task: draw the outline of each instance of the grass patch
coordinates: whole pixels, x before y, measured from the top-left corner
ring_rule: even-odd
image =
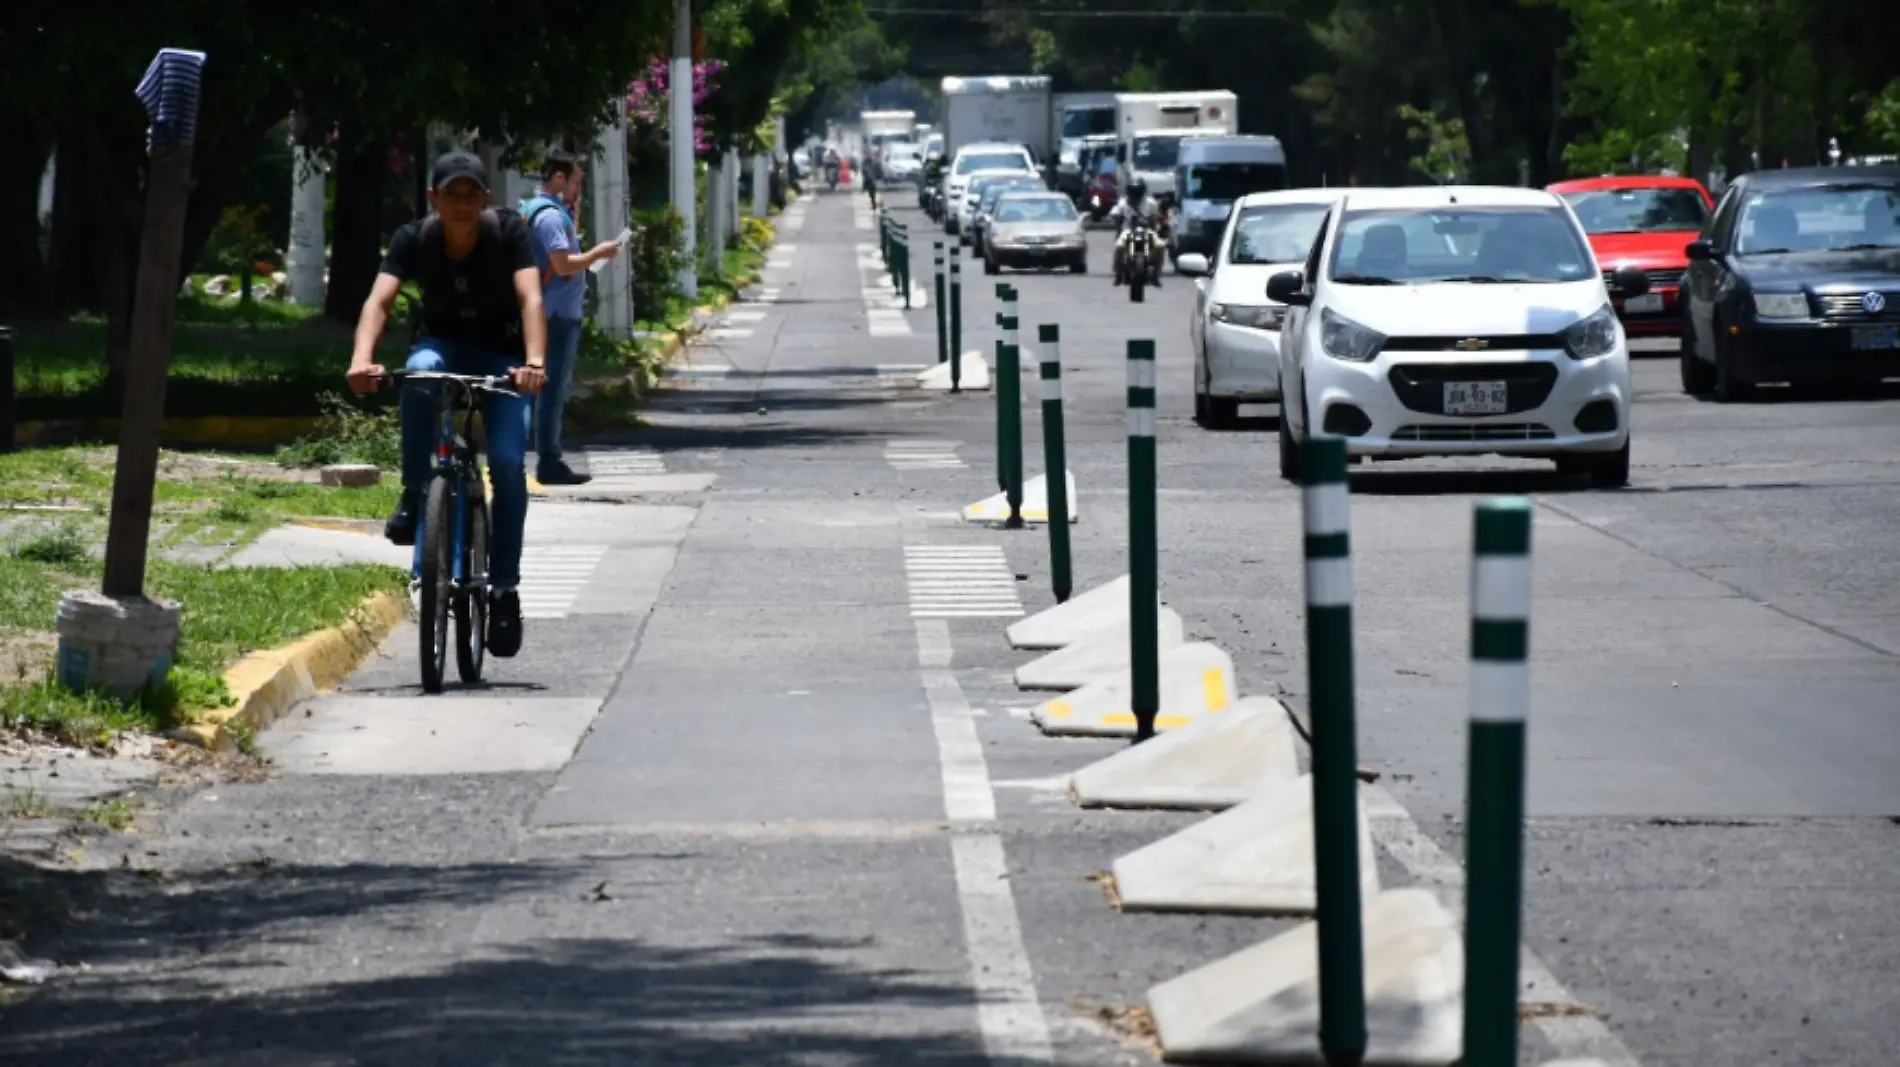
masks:
[[[394,506],[400,489],[393,477],[374,487],[328,488],[285,474],[277,464],[253,458],[165,451],[161,453],[159,476],[154,488],[153,534],[161,549],[194,538],[201,543],[224,542],[238,548],[262,532],[291,518],[312,517],[371,519],[385,517]],[[13,557],[48,564],[73,563],[103,536],[106,510],[111,495],[115,449],[74,447],[25,450],[0,456],[0,506],[59,506],[77,509],[54,522],[30,524],[16,517],[11,543],[3,546]],[[357,438],[345,437],[346,449],[356,447]],[[0,588],[0,605],[7,601],[8,591]]]
[[[389,472],[398,471],[400,463],[400,417],[395,407],[366,408],[338,393],[330,393],[320,398],[324,421],[317,434],[302,438],[280,449],[277,454],[278,463],[289,468],[312,468],[341,463],[374,464]]]
[[[72,694],[47,677],[0,685],[0,728],[33,727],[73,744],[98,744],[126,729],[163,730],[178,725],[190,711],[231,703],[221,672],[248,651],[282,646],[306,635],[347,621],[364,599],[378,592],[402,592],[408,576],[399,569],[368,564],[290,568],[216,568],[155,558],[148,571],[147,592],[178,601],[183,608],[178,652],[168,685],[124,704],[99,694]],[[69,590],[97,586],[103,565],[96,559],[58,566],[0,555],[0,627],[44,631],[53,618],[60,597]]]
[[[121,795],[97,801],[87,807],[82,813],[83,818],[95,824],[114,831],[122,831],[132,824],[138,812],[138,803],[129,795]]]

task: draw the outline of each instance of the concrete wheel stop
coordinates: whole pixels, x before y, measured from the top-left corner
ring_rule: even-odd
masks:
[[[1159,660],[1159,708],[1155,723],[1156,731],[1176,729],[1227,710],[1237,699],[1232,657],[1213,643],[1197,642],[1178,646],[1161,653]],[[1126,677],[1099,680],[1043,704],[1033,711],[1030,718],[1044,733],[1053,736],[1133,737],[1136,731],[1130,679]]]
[[[1068,787],[1072,800],[1086,808],[1221,810],[1240,805],[1281,783],[1299,779],[1295,733],[1285,707],[1271,697],[1247,697],[1228,710],[1177,730],[1168,731],[1141,745],[1129,747],[1073,773]]]
[[[1131,668],[1132,643],[1129,625],[1125,620],[1121,625],[1048,653],[1017,668],[1013,678],[1018,689],[1065,691],[1074,690],[1104,678],[1126,678]],[[1164,652],[1185,642],[1185,627],[1178,613],[1161,607],[1158,611],[1158,649]]]

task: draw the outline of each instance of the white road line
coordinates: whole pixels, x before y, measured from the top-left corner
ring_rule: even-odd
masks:
[[[905,566],[912,618],[993,617],[1015,617],[1024,614],[1015,577],[1000,546],[928,546],[906,545]]]
[[[1362,788],[1372,839],[1404,867],[1421,887],[1432,889],[1448,911],[1463,921],[1464,870],[1425,833],[1385,787],[1371,783]],[[1559,1059],[1597,1059],[1606,1067],[1640,1067],[1640,1062],[1601,1020],[1589,1015],[1540,1015],[1529,1020],[1549,1042]],[[1574,995],[1561,984],[1527,944],[1520,953],[1520,1002],[1567,1004],[1578,1003]]]
[[[724,317],[727,321],[737,324],[762,322],[767,316],[767,312],[750,310],[731,310],[726,313]]]
[[[749,327],[717,327],[709,330],[707,336],[714,342],[743,340],[752,337],[755,331]]]
[[[1016,907],[1001,838],[990,828],[995,822],[994,795],[973,714],[950,666],[952,647],[948,625],[939,619],[916,621],[921,675],[938,743],[947,816],[953,824],[982,830],[952,837],[952,858],[980,1030],[987,1058],[998,1064],[1052,1063],[1054,1058],[1047,1020],[1041,1006]]]
[[[640,488],[639,478],[666,474],[663,458],[652,449],[629,449],[619,450],[589,449],[584,452],[587,471],[593,478],[584,489],[601,491],[632,490]]]
[[[518,588],[523,617],[530,619],[560,619],[568,614],[581,593],[588,585],[607,549],[606,545],[545,545],[529,544],[524,551],[521,564],[521,581]]]

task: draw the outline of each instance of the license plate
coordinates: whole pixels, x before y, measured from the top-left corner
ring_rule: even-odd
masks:
[[[1508,409],[1508,386],[1506,382],[1445,382],[1443,409],[1446,415],[1482,415],[1507,413]]]
[[[1900,325],[1887,327],[1857,328],[1852,330],[1851,345],[1854,350],[1884,350],[1900,348]]]
[[[1663,294],[1653,293],[1628,298],[1624,304],[1624,310],[1629,313],[1648,313],[1662,311],[1664,304]]]

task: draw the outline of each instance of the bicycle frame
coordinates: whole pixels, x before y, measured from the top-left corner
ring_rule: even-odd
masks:
[[[451,509],[455,521],[451,536],[451,580],[457,592],[466,592],[475,584],[485,584],[487,575],[473,576],[464,572],[468,535],[468,495],[480,480],[477,451],[472,441],[472,420],[477,412],[476,393],[482,391],[515,395],[512,390],[501,387],[513,383],[507,377],[458,375],[439,372],[397,371],[385,376],[396,383],[439,381],[453,386],[454,397],[445,397],[440,389],[436,391],[437,431],[432,457],[432,476],[447,477],[452,494]],[[418,516],[411,573],[420,573],[426,538],[426,514]]]

